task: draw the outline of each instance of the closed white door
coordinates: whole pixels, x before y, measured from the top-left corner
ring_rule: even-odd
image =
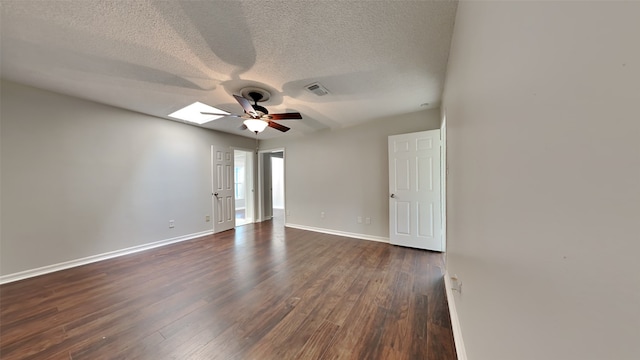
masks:
[[[391,244],[437,251],[443,251],[442,234],[440,158],[441,145],[440,129],[392,136],[388,137],[389,167],[389,186],[390,240]]]
[[[223,148],[212,146],[212,165],[213,191],[212,195],[214,219],[213,229],[215,234],[216,233],[235,228],[235,213],[233,160],[234,162],[234,155],[232,150],[228,148]]]

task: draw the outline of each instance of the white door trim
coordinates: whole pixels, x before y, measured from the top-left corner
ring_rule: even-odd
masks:
[[[442,251],[446,253],[447,243],[447,206],[446,195],[448,168],[447,164],[446,119],[446,112],[443,108],[442,114],[443,114],[440,131],[441,145],[441,161],[440,166],[441,170],[441,206],[442,212],[441,216],[442,222],[441,228],[442,232]]]

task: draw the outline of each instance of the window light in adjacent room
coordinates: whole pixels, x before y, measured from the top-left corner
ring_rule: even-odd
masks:
[[[176,111],[168,115],[170,117],[198,124],[202,124],[218,119],[227,115],[230,113],[216,108],[199,102],[194,102],[194,103]],[[200,113],[202,112],[215,113],[221,115],[205,115]]]

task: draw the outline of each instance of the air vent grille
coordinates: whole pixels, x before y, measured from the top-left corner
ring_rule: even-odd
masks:
[[[317,82],[305,86],[306,90],[307,90],[314,94],[318,96],[323,96],[329,93],[329,91],[321,84]]]

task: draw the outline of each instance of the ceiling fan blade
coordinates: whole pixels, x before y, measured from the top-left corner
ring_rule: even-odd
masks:
[[[268,124],[269,127],[276,129],[283,132],[290,130],[290,128],[272,121],[269,121]]]
[[[233,96],[237,101],[243,108],[246,113],[249,114],[254,118],[258,116],[257,112],[255,110],[248,100],[243,97],[234,94]]]
[[[242,115],[232,114],[213,113],[208,112],[201,112],[202,115],[222,116],[233,117],[242,117]]]
[[[265,117],[269,118],[271,120],[281,120],[298,119],[302,119],[302,115],[300,113],[296,112],[292,112],[290,113],[270,114],[266,115]]]
[[[241,130],[245,130],[249,128],[244,124],[243,124],[238,128]]]

